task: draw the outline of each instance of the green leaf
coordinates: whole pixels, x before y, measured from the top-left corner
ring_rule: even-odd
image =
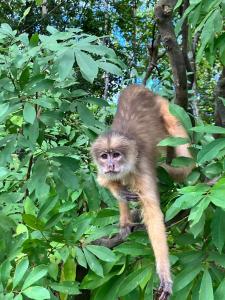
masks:
[[[104,276],[103,274],[103,270],[102,266],[95,256],[90,252],[87,249],[83,248],[83,251],[86,258],[88,264],[91,270],[98,275],[102,277]]]
[[[51,262],[48,266],[48,274],[55,280],[57,280],[59,269],[58,264],[53,262]]]
[[[50,218],[46,223],[45,226],[45,230],[48,230],[53,227],[62,220],[62,218],[63,214],[61,213],[57,213],[52,216]]]
[[[203,214],[198,222],[199,223],[195,223],[197,224],[191,226],[190,229],[190,231],[193,235],[195,239],[199,234],[203,232],[205,223],[205,214]]]
[[[173,159],[171,165],[174,167],[180,167],[189,166],[194,163],[194,160],[192,158],[186,157],[177,157]]]
[[[45,288],[40,286],[32,286],[22,291],[23,294],[31,299],[38,300],[50,299],[50,295],[49,291]]]
[[[216,158],[220,151],[225,148],[225,139],[223,138],[219,138],[221,139],[217,139],[210,143],[204,146],[203,146],[202,150],[199,151],[197,156],[197,160],[199,164],[202,164],[206,162],[206,161],[210,161],[210,162],[215,158]]]
[[[94,59],[88,54],[82,51],[76,50],[75,49],[75,54],[76,60],[82,74],[83,78],[90,82],[91,83],[93,83],[94,79],[97,77],[98,71],[98,67]]]
[[[40,279],[44,277],[47,273],[47,267],[43,265],[39,265],[39,266],[33,268],[33,269],[28,275],[24,282],[23,287],[22,285],[22,290],[24,290],[29,287],[34,283],[38,281]]]
[[[214,299],[217,300],[225,300],[225,279],[223,279],[223,280],[220,284],[216,291],[215,290]]]
[[[203,169],[203,173],[204,173],[206,177],[211,178],[213,178],[217,176],[222,173],[223,169],[222,164],[219,162],[215,163],[214,163],[207,166]]]
[[[201,200],[196,206],[192,208],[188,218],[189,221],[192,221],[191,226],[197,224],[202,216],[202,215],[208,206],[210,202],[210,198],[211,197],[207,196]]]
[[[85,268],[87,268],[87,263],[83,252],[79,247],[75,246],[75,251],[76,251],[75,253],[78,264],[84,267]]]
[[[37,218],[45,217],[50,212],[51,212],[58,202],[58,198],[57,196],[54,196],[47,198],[45,202],[40,208],[38,214]]]
[[[74,49],[70,48],[69,48],[59,57],[59,61],[58,70],[60,78],[62,81],[71,74],[71,73],[75,59],[74,53]]]
[[[81,119],[87,126],[94,126],[97,122],[94,117],[93,113],[82,103],[78,103],[77,106],[78,112]]]
[[[29,265],[29,261],[28,261],[27,257],[23,259],[22,259],[16,267],[13,280],[13,288],[15,288],[20,282],[25,274],[27,270]]]
[[[200,272],[202,268],[199,265],[195,266],[191,265],[187,267],[180,272],[178,274],[175,279],[174,284],[173,291],[174,293],[182,289],[188,285]]]
[[[2,179],[7,175],[9,174],[9,170],[5,167],[0,167],[0,179]]]
[[[191,130],[195,132],[203,133],[214,134],[225,134],[225,128],[219,127],[220,126],[209,125],[206,125],[202,126],[197,126],[190,129]]]
[[[23,88],[25,85],[26,84],[28,83],[30,75],[29,67],[26,67],[22,72],[20,77],[19,80],[20,87]]]
[[[44,230],[44,224],[41,220],[37,218],[33,215],[28,214],[24,214],[23,216],[23,220],[25,224],[29,226],[31,228],[36,230],[40,230],[40,231]]]
[[[213,261],[214,263],[220,267],[225,268],[225,254],[220,254],[217,252],[211,252],[208,258],[208,261]]]
[[[76,176],[72,170],[65,166],[62,166],[59,170],[58,175],[59,175],[61,180],[67,188],[69,188],[75,190],[79,188],[79,185],[78,180]]]
[[[211,192],[210,199],[213,204],[217,206],[223,208],[221,209],[225,209],[224,194],[224,187],[223,187],[220,189],[216,189],[216,185],[212,188]]]
[[[205,269],[202,279],[199,294],[199,300],[214,300],[213,292],[212,281],[211,277],[207,269],[206,271]]]
[[[176,199],[174,203],[170,206],[166,213],[166,221],[170,220],[171,219],[181,210],[190,208],[194,206],[201,200],[203,196],[202,193],[196,192],[191,192],[183,195]]]
[[[4,117],[7,113],[9,109],[9,103],[2,103],[4,104],[0,104],[0,119]]]
[[[220,253],[221,253],[222,250],[225,242],[225,236],[224,232],[225,224],[225,213],[222,209],[218,208],[217,208],[214,214],[213,219],[211,224],[212,240],[214,244],[217,248]]]
[[[124,296],[126,295],[136,288],[142,282],[145,277],[149,272],[150,271],[150,267],[144,268],[143,268],[136,270],[127,276],[121,283],[118,296]]]
[[[95,210],[95,211],[99,209],[101,199],[100,198],[99,191],[94,179],[92,175],[90,177],[89,175],[84,184],[84,190],[83,188],[88,204],[88,208],[91,210]]]
[[[186,111],[180,106],[175,104],[171,104],[170,102],[169,106],[169,110],[171,113],[173,115],[179,119],[182,123],[182,124],[187,131],[189,131],[190,128],[192,128],[192,123],[190,118]]]
[[[52,289],[58,292],[70,295],[76,295],[80,294],[78,283],[73,281],[65,281],[61,283],[51,283],[50,286]]]
[[[136,256],[141,256],[150,255],[151,252],[150,251],[149,247],[141,245],[141,244],[133,242],[126,242],[116,247],[115,250],[119,252],[127,255]]]
[[[67,281],[71,281],[71,282],[75,281],[76,275],[76,264],[75,259],[70,256],[69,256],[63,266],[63,270],[61,275],[64,280]]]
[[[164,139],[158,143],[158,146],[168,146],[175,147],[179,145],[187,144],[189,142],[187,138],[177,137],[169,137]]]
[[[107,62],[103,62],[99,61],[98,63],[97,61],[99,68],[100,68],[106,71],[107,72],[108,72],[115,75],[122,76],[123,74],[121,70],[117,65]]]
[[[23,116],[25,121],[31,124],[33,124],[36,117],[36,112],[33,106],[29,103],[25,103],[23,111]]]
[[[109,249],[103,246],[91,245],[87,245],[86,248],[88,250],[91,252],[100,259],[107,262],[114,262],[116,259],[116,257],[114,253]]]

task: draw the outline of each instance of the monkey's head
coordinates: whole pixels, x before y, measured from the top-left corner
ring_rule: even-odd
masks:
[[[135,170],[135,167],[137,159],[137,147],[135,141],[117,133],[109,132],[98,137],[92,146],[91,151],[92,156],[98,168],[99,175],[102,175],[110,180],[118,180],[122,178],[130,173]]]

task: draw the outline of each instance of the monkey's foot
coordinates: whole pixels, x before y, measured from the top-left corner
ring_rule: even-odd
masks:
[[[157,291],[155,300],[167,300],[172,293],[172,283],[169,281],[161,281],[159,288]]]
[[[132,228],[131,224],[128,224],[124,226],[120,226],[120,234],[122,238],[122,239],[126,239],[127,237],[131,232],[131,228]]]
[[[124,200],[129,201],[138,201],[139,197],[138,194],[137,194],[133,192],[128,191],[127,189],[124,189],[121,191],[121,195]]]

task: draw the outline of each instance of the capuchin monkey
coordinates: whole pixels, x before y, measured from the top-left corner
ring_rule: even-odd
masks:
[[[172,281],[171,277],[166,233],[165,228],[163,215],[160,208],[160,204],[159,195],[157,187],[156,168],[157,154],[157,144],[163,139],[169,136],[187,138],[188,136],[185,130],[176,117],[169,112],[169,104],[167,100],[154,94],[143,86],[139,85],[130,85],[121,92],[118,104],[118,108],[111,127],[111,130],[98,137],[92,146],[91,152],[98,169],[98,183],[102,186],[108,188],[118,201],[120,212],[120,224],[121,232],[125,237],[129,234],[132,223],[127,201],[139,199],[142,205],[144,222],[152,245],[156,261],[156,267],[160,280],[160,286],[158,292],[158,299],[162,300],[166,300],[172,292]],[[182,181],[190,172],[193,167],[175,168],[165,164],[166,169],[175,180]],[[176,156],[180,156],[191,157],[187,144],[177,146],[174,150]]]

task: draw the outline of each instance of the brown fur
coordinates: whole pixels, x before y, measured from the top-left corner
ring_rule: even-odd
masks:
[[[143,207],[143,216],[156,259],[156,264],[161,283],[160,288],[161,299],[166,299],[172,291],[172,282],[170,272],[165,228],[163,219],[163,215],[160,209],[160,204],[156,181],[155,167],[156,166],[157,143],[168,135],[184,137],[188,137],[186,131],[176,118],[170,114],[167,100],[155,95],[147,89],[139,85],[131,85],[122,91],[119,98],[118,107],[110,132],[102,135],[95,141],[92,147],[92,154],[99,170],[98,175],[98,180],[99,184],[108,188],[119,201],[120,216],[120,224],[122,228],[128,227],[131,221],[128,205],[121,195],[121,190],[126,186],[137,192]],[[99,157],[103,151],[109,152],[118,151],[122,153],[121,165],[125,164],[125,171],[110,177],[103,173]],[[191,168],[182,168],[178,171],[174,172],[174,168],[166,165],[167,170],[173,175],[179,179],[182,174],[187,175]],[[189,144],[176,147],[176,155],[192,157],[188,149]]]

